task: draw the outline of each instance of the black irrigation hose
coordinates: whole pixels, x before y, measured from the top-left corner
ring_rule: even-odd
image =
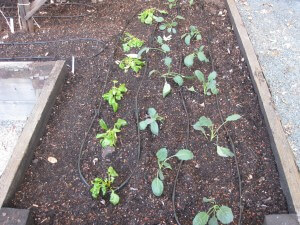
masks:
[[[237,172],[239,189],[239,216],[238,225],[241,225],[242,223],[242,215],[243,211],[242,198],[242,182],[241,177],[238,160],[237,158],[236,149],[232,138],[225,124],[223,127],[226,133],[230,143],[231,147],[232,150],[234,154],[235,164]],[[211,61],[212,71],[215,71],[214,59],[212,55],[211,47],[212,39],[211,29],[209,29],[208,42],[209,56]],[[224,123],[224,117],[220,108],[220,105],[219,100],[217,94],[216,96],[216,103],[219,115],[222,123]],[[205,9],[204,12],[205,14]]]
[[[32,17],[37,18],[66,18],[71,19],[83,17],[89,16],[96,12],[97,12],[97,8],[92,5],[83,3],[56,3],[55,5],[63,6],[66,5],[75,5],[88,7],[95,11],[93,11],[85,14],[75,15],[68,15],[64,16],[60,15],[36,15]],[[17,9],[17,7],[15,6],[5,6],[1,7],[0,5],[0,8],[7,9]],[[52,4],[45,4],[40,8],[43,9],[49,6],[54,5]],[[14,16],[12,17],[16,17],[18,16]],[[13,16],[8,16],[11,17]]]
[[[91,56],[85,57],[88,59],[94,58],[104,51],[104,50],[107,46],[107,44],[103,41],[98,39],[92,38],[71,38],[69,39],[53,40],[43,41],[23,42],[8,42],[0,43],[0,46],[6,46],[8,45],[12,46],[31,45],[45,45],[53,43],[64,42],[78,42],[76,41],[84,42],[88,42],[88,41],[92,42],[96,42],[98,46],[99,45],[102,46],[102,49],[98,52]],[[0,58],[0,61],[15,60],[25,59],[26,60],[38,60],[42,59],[43,60],[47,60],[48,58],[43,56],[33,56],[31,57],[24,57]],[[49,58],[54,58],[56,57],[50,57],[49,55]]]
[[[90,186],[84,177],[81,170],[81,161],[83,149],[84,148],[87,141],[88,134],[89,134],[94,123],[97,117],[99,116],[101,107],[102,107],[103,100],[104,99],[100,98],[100,102],[98,107],[95,111],[95,113],[87,130],[85,133],[85,135],[80,147],[79,152],[77,164],[77,168],[79,173],[80,178],[85,185],[89,187],[91,187]],[[101,96],[103,95],[108,82],[108,78],[112,70],[112,68],[114,64],[114,59],[116,51],[118,47],[118,43],[122,36],[125,30],[130,23],[131,21],[137,14],[140,10],[140,8],[130,19],[126,21],[125,25],[119,34],[117,35],[116,36],[114,44],[114,49],[110,59],[110,65],[108,70],[106,74],[105,81],[103,87]],[[125,182],[129,180],[132,175],[130,175],[130,177],[126,179],[126,181]]]
[[[176,188],[179,175],[183,162],[183,160],[181,160],[178,168],[177,171],[173,187],[172,198],[173,215],[174,215],[177,225],[181,225],[176,212],[176,206],[175,202],[176,194]],[[182,90],[182,87],[179,87],[179,91],[182,103],[186,116],[187,126],[186,137],[185,148],[188,148],[189,144],[190,134],[190,119],[186,104]],[[182,69],[182,65],[183,57],[182,55],[180,59],[180,64],[179,73],[181,73]]]

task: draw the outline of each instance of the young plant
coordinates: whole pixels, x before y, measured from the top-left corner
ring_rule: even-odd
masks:
[[[168,150],[165,148],[161,148],[156,154],[158,166],[156,177],[153,180],[151,185],[153,194],[158,197],[162,195],[164,188],[163,179],[164,181],[164,176],[163,171],[166,169],[172,169],[171,165],[168,162],[171,158],[176,157],[180,160],[184,160],[185,161],[193,159],[193,154],[190,150],[186,149],[182,149],[178,151],[175,155],[168,157]]]
[[[202,211],[197,214],[193,220],[193,225],[207,225],[205,224],[212,225],[218,225],[218,221],[219,221],[223,224],[228,224],[232,222],[233,222],[233,214],[231,209],[227,206],[221,205],[217,205],[214,199],[209,199],[204,197],[203,200],[204,203],[211,203],[213,206],[207,211]]]
[[[155,48],[145,47],[140,50],[137,55],[137,57],[141,57],[144,52],[148,53],[151,50],[155,50],[160,51],[166,54],[168,52],[170,52],[170,48],[169,45],[168,45],[164,42],[167,41],[171,39],[171,35],[167,37],[163,36],[163,38],[160,36],[157,37],[157,42],[160,46],[160,48]]]
[[[215,71],[211,72],[206,80],[204,75],[201,71],[197,70],[194,73],[194,74],[202,84],[203,86],[203,90],[205,95],[209,95],[208,96],[212,94],[217,95],[219,91],[217,87],[216,81],[217,73]]]
[[[146,63],[139,58],[137,54],[128,54],[127,57],[124,58],[120,61],[115,62],[118,64],[119,64],[119,68],[121,68],[126,74],[130,68],[135,72],[138,73],[142,68],[145,64]]]
[[[187,76],[174,72],[171,71],[172,58],[168,57],[165,57],[164,59],[164,63],[167,67],[168,69],[167,73],[161,73],[161,72],[157,70],[153,70],[149,73],[149,77],[150,76],[155,73],[157,73],[166,80],[164,85],[162,94],[164,98],[171,92],[171,86],[167,81],[167,79],[173,79],[173,80],[177,85],[181,87],[183,85],[184,81],[184,79],[191,79],[194,77],[192,76]]]
[[[169,8],[171,9],[176,6],[177,2],[177,0],[168,0]]]
[[[178,21],[177,23],[176,19],[184,20],[185,18],[179,15],[177,16],[170,22],[166,22],[161,24],[159,27],[160,30],[167,30],[168,33],[171,33],[176,34],[177,33],[176,26],[178,25]]]
[[[161,14],[168,14],[165,10],[161,10],[153,8],[152,8],[144,10],[142,13],[141,12],[138,16],[141,22],[146,24],[151,25],[153,24],[153,21],[159,22],[163,22],[164,20],[164,18],[156,15],[154,14],[157,12]]]
[[[188,67],[189,67],[193,66],[194,62],[194,59],[197,55],[198,60],[201,62],[209,62],[209,61],[206,57],[203,50],[204,48],[204,46],[201,46],[201,47],[192,53],[186,56],[184,60],[184,64]]]
[[[115,80],[113,82],[113,86],[107,93],[103,94],[102,98],[108,102],[110,106],[112,106],[114,112],[117,112],[118,108],[118,104],[117,101],[121,100],[123,96],[124,95],[122,94],[127,92],[127,88],[126,88],[125,84],[122,84],[118,87],[114,86],[119,82]]]
[[[191,7],[194,3],[194,0],[189,0],[189,4]]]
[[[194,26],[190,26],[189,30],[190,28],[190,31],[189,32],[182,35],[181,37],[182,39],[184,38],[186,45],[190,45],[191,40],[196,39],[197,41],[202,39],[202,37],[200,31]]]
[[[162,117],[158,115],[158,114],[154,108],[148,108],[148,118],[145,120],[140,122],[139,124],[139,128],[140,130],[144,130],[146,129],[148,125],[150,125],[150,129],[152,133],[153,134],[158,136],[159,131],[159,127],[157,121],[162,121],[163,119]]]
[[[104,120],[100,118],[99,123],[100,127],[105,131],[105,133],[101,133],[96,135],[96,139],[100,139],[100,143],[102,146],[104,148],[108,146],[110,146],[112,147],[116,145],[117,139],[117,133],[119,133],[121,128],[122,127],[127,125],[127,123],[126,121],[122,119],[118,119],[113,128],[112,129],[108,129],[108,127]]]
[[[216,127],[210,119],[204,116],[201,116],[199,119],[193,126],[194,129],[197,130],[201,131],[208,140],[208,136],[210,136],[210,141],[213,141],[215,137],[217,139],[216,143],[217,149],[217,154],[222,157],[233,157],[234,155],[228,148],[222,147],[218,145],[218,132],[222,126],[223,127],[226,123],[233,121],[235,121],[241,118],[241,116],[237,114],[233,114],[229,116],[228,116],[224,122],[218,127]],[[209,134],[206,133],[205,129],[206,127],[209,131]]]
[[[113,205],[117,205],[119,202],[120,198],[116,193],[113,188],[112,185],[113,184],[115,179],[118,175],[114,168],[110,166],[107,171],[107,177],[103,179],[98,177],[93,180],[92,183],[93,186],[92,187],[90,190],[91,194],[94,199],[97,199],[101,193],[102,197],[103,196],[110,192],[110,201]]]
[[[123,45],[122,45],[124,53],[125,52],[129,52],[131,49],[132,48],[139,48],[143,46],[144,43],[145,42],[137,38],[131,34],[127,32],[126,31],[125,36],[123,39]]]

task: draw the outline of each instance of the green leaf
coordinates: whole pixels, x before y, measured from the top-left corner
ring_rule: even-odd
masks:
[[[209,198],[203,197],[203,202],[206,203],[215,202],[215,199],[213,198]]]
[[[193,86],[189,88],[187,89],[192,92],[196,92],[195,88]]]
[[[180,86],[182,86],[184,82],[182,77],[178,75],[177,75],[173,78],[174,82],[175,82]]]
[[[171,89],[171,87],[169,83],[166,82],[168,81],[166,81],[163,88],[163,98],[164,98],[170,93]]]
[[[156,156],[159,161],[163,161],[167,158],[168,152],[169,151],[165,148],[161,148],[156,154]]]
[[[153,134],[157,136],[158,136],[159,131],[159,127],[156,121],[153,121],[150,125],[150,129]]]
[[[186,45],[190,45],[191,35],[189,34],[185,36],[185,41]]]
[[[168,57],[165,57],[164,60],[164,64],[169,67],[170,67],[170,66],[172,62],[172,58]]]
[[[197,34],[199,35],[196,35],[196,40],[201,40],[202,38],[201,34]]]
[[[153,119],[147,119],[145,120],[140,122],[139,125],[139,129],[141,130],[145,130],[147,126],[153,122]]]
[[[158,36],[157,38],[157,42],[162,45],[163,44],[163,40],[161,36]]]
[[[155,109],[153,108],[148,108],[148,115],[152,118],[154,118],[157,113]]]
[[[195,57],[194,53],[191,54],[185,57],[184,62],[184,63],[187,67],[191,67],[193,65],[194,61],[194,57]]]
[[[208,222],[208,225],[218,225],[218,221],[216,217],[214,215],[213,218],[212,216]]]
[[[173,170],[172,169],[171,165],[167,162],[163,162],[162,164],[165,168],[169,169]]]
[[[117,173],[111,165],[108,169],[107,173],[112,177],[116,177],[119,175]]]
[[[206,225],[208,221],[209,217],[209,215],[205,212],[199,212],[195,217],[193,220],[193,225]]]
[[[179,19],[184,20],[185,18],[183,16],[177,15],[176,18]]]
[[[208,118],[204,116],[201,116],[198,121],[200,126],[210,127],[214,125],[213,124],[212,121]]]
[[[210,73],[208,77],[208,81],[212,81],[212,80],[216,79],[217,75],[218,74],[214,71]]]
[[[175,155],[179,160],[189,160],[193,159],[194,155],[193,154],[190,150],[186,149],[182,149],[178,151]]]
[[[162,180],[163,181],[164,180],[164,176],[162,170],[159,169],[158,171],[158,175],[161,181]]]
[[[167,44],[163,44],[161,47],[163,51],[168,52],[170,51],[170,49],[168,45]]]
[[[158,196],[158,197],[162,195],[164,188],[163,182],[158,178],[156,177],[152,182],[152,186],[151,184],[153,194],[156,196]]]
[[[106,130],[104,131],[108,130],[108,126],[107,125],[103,119],[100,119],[99,122],[100,127],[104,130]]]
[[[110,197],[110,201],[113,205],[117,205],[119,203],[120,199],[120,197],[114,192],[116,191],[112,191]]]
[[[209,61],[206,57],[203,51],[199,51],[197,54],[197,58],[198,56],[199,61],[204,62],[209,62]]]
[[[167,30],[170,34],[172,30],[172,28],[169,28]]]
[[[159,27],[160,30],[165,30],[166,28],[166,24],[161,24]]]
[[[141,49],[138,53],[138,58],[140,58],[145,51],[147,53],[149,50],[149,48],[147,47],[145,47]]]
[[[217,147],[217,154],[222,157],[233,157],[234,155],[229,149],[224,147],[218,146]]]
[[[225,206],[221,206],[219,209],[216,214],[219,221],[224,224],[228,224],[232,222],[233,220],[233,215],[232,211],[229,207]]]
[[[164,18],[162,17],[158,17],[154,16],[152,17],[156,20],[155,21],[159,23],[164,21]]]
[[[126,120],[120,119],[118,119],[114,126],[115,126],[115,128],[119,129],[123,126],[127,125],[127,124]]]
[[[178,31],[174,28],[172,28],[173,35],[174,34],[178,33],[176,32]]]
[[[231,115],[226,118],[226,122],[233,121],[235,121],[241,118],[242,117],[238,114],[234,114],[232,115]]]
[[[195,70],[194,73],[197,78],[201,83],[205,83],[205,77],[203,73],[199,70]]]

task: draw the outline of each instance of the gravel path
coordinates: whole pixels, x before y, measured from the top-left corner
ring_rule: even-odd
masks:
[[[253,44],[271,91],[276,108],[280,116],[290,144],[295,154],[299,168],[300,168],[300,115],[299,111],[300,107],[300,41],[300,0],[238,0],[237,5],[246,27],[251,40]]]

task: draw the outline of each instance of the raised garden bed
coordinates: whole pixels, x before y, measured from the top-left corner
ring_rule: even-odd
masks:
[[[240,183],[242,188],[242,224],[262,224],[264,214],[287,213],[286,202],[279,183],[279,179],[267,132],[247,68],[238,46],[223,2],[197,2],[191,7],[188,2],[182,2],[179,8],[175,7],[171,9],[162,1],[141,2],[137,1],[118,1],[111,3],[105,1],[97,6],[99,13],[74,21],[64,20],[59,26],[52,20],[44,19],[40,22],[44,28],[34,36],[36,40],[44,39],[61,39],[79,37],[88,37],[97,38],[108,42],[107,48],[96,58],[88,59],[94,52],[92,43],[66,43],[32,46],[24,50],[17,46],[6,47],[6,57],[48,54],[64,58],[78,53],[75,75],[69,73],[62,92],[57,101],[47,127],[47,131],[35,152],[34,159],[27,172],[24,180],[14,198],[8,205],[19,208],[31,208],[36,224],[176,224],[174,209],[181,224],[191,224],[198,211],[206,211],[212,205],[203,202],[203,197],[214,198],[218,204],[231,207],[234,217],[233,224],[238,224],[240,212]],[[166,54],[160,51],[151,50],[141,58],[149,64],[137,73],[131,71],[124,73],[114,61],[125,58],[121,41],[113,42],[122,29],[145,41],[145,46],[156,48],[162,47],[156,40],[157,36],[170,35],[167,31],[160,31],[155,24],[151,26],[141,23],[135,14],[151,7],[167,10],[170,14],[162,16],[168,21],[180,14],[186,20],[178,20],[177,33],[172,35],[172,40],[164,41],[172,50]],[[120,196],[120,203],[115,206],[109,203],[109,196],[95,200],[91,197],[90,190],[82,181],[78,174],[78,155],[84,136],[87,135],[80,164],[82,174],[88,184],[96,177],[105,177],[108,166],[113,166],[119,175],[115,180],[113,187],[117,187],[132,174],[131,180],[116,193]],[[192,77],[194,70],[201,70],[206,77],[214,70],[219,74],[216,79],[219,92],[217,97],[204,95],[202,85],[197,78],[185,80],[181,89],[173,80],[167,80],[173,90],[164,98],[161,94],[166,81],[157,74],[148,75],[152,69],[167,73],[164,61],[166,55],[172,58],[172,71]],[[178,177],[174,201],[175,209],[172,201],[173,187],[180,162],[176,157],[169,160],[174,170],[165,170],[164,189],[163,193],[159,198],[152,193],[151,184],[157,173],[156,151],[164,147],[169,150],[169,155],[173,155],[180,149],[186,148],[193,152],[194,158],[182,164]],[[218,144],[233,150],[228,134],[233,142],[240,173],[240,182],[234,157],[222,157],[217,154],[215,141],[208,141],[202,133],[191,126],[197,122],[202,115],[208,117],[218,126],[222,124],[218,107],[224,118],[233,114],[239,114],[241,119],[227,124],[228,135],[224,129],[218,131]],[[96,135],[103,132],[97,123],[98,119],[103,119],[111,129],[118,118],[126,119],[127,125],[121,128],[115,150],[106,155]],[[118,80],[118,85],[124,83],[128,89],[119,103],[118,111],[114,113],[112,107],[101,99],[101,94],[109,91],[113,84],[113,80]],[[159,123],[159,136],[153,135],[148,127],[138,133],[136,117],[141,121],[146,119],[148,107],[153,107],[164,120]],[[183,64],[183,59],[201,46],[210,62],[200,62],[195,58],[193,66],[189,68]],[[201,32],[202,40],[191,40],[191,45],[187,46],[180,36],[188,31],[192,24]],[[32,36],[18,33],[8,41],[27,41]],[[92,125],[92,129],[88,132],[90,124],[101,101],[100,113]],[[52,164],[47,160],[49,156],[57,158],[57,163]],[[107,86],[103,89],[108,74]],[[196,92],[187,89],[193,86]]]

